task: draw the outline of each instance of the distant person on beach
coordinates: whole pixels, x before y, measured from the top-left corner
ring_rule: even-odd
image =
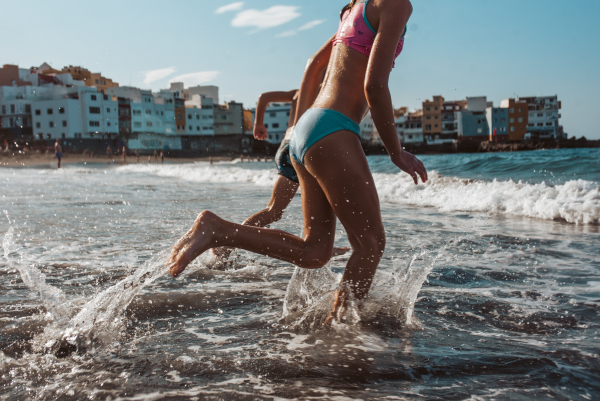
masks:
[[[306,269],[319,269],[328,262],[333,252],[337,217],[345,228],[352,250],[326,322],[343,319],[353,298],[359,303],[367,297],[386,243],[378,195],[360,140],[359,124],[369,109],[376,127],[393,163],[400,169],[409,174],[417,186],[419,177],[424,183],[428,179],[425,167],[415,156],[403,150],[395,127],[393,109],[388,82],[395,60],[402,51],[407,22],[412,12],[410,0],[353,0],[342,9],[337,33],[310,59],[304,74],[297,103],[297,120],[290,142],[290,156],[301,187],[304,224],[303,238],[281,231],[231,223],[208,211],[201,212],[190,229],[174,246],[168,262],[170,273],[175,277],[182,273],[190,262],[209,249],[224,246],[239,248],[289,262]],[[327,73],[319,93],[320,73],[326,69]]]
[[[125,164],[127,163],[126,158],[127,155],[126,146],[123,146],[122,150],[123,162]]]
[[[58,167],[56,168],[60,169],[61,168],[62,150],[59,139],[56,139],[54,147],[56,157],[58,162]]]
[[[284,212],[294,197],[299,187],[298,178],[289,154],[289,144],[296,116],[297,102],[299,90],[293,90],[286,92],[266,92],[259,96],[255,113],[254,137],[259,140],[265,140],[268,135],[268,131],[264,124],[264,116],[269,103],[278,102],[291,103],[290,113],[288,121],[288,128],[275,157],[275,162],[278,173],[278,177],[275,182],[270,201],[266,208],[251,216],[241,224],[248,226],[264,227],[280,220]],[[232,248],[217,248],[212,251],[222,259],[228,258]],[[349,248],[334,248],[333,256],[340,255],[348,252]]]
[[[106,152],[109,159],[112,159],[113,155],[112,149],[110,145],[109,145]]]
[[[164,153],[162,150],[160,153],[161,164],[164,164]]]
[[[154,152],[154,162],[157,163],[158,163],[158,155],[156,149]]]

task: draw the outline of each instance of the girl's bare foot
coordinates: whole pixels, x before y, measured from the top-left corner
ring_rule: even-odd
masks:
[[[339,322],[343,321],[346,316],[348,308],[350,301],[350,295],[345,287],[341,287],[332,295],[335,297],[332,310],[325,319],[324,326],[330,326],[335,319]]]
[[[194,222],[190,230],[183,236],[179,240],[172,249],[171,255],[167,263],[168,265],[170,274],[175,277],[182,273],[191,262],[205,251],[210,248],[215,239],[215,232],[219,232],[215,228],[216,223],[221,219],[213,213],[208,211],[203,211],[198,216]]]

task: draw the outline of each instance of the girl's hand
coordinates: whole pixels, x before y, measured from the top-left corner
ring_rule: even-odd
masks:
[[[392,156],[392,162],[403,171],[409,174],[413,178],[415,185],[418,185],[418,176],[424,184],[428,179],[427,172],[422,162],[409,152],[403,151],[397,156]]]
[[[265,140],[267,137],[268,131],[264,124],[255,124],[254,131],[254,135],[255,139],[261,140]]]

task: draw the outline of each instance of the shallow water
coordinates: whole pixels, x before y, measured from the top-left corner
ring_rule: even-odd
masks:
[[[382,156],[369,159],[380,194],[388,244],[368,303],[351,315],[350,322],[325,331],[320,325],[347,256],[335,258],[327,268],[309,273],[288,264],[239,250],[224,267],[204,255],[176,281],[165,274],[164,260],[170,246],[185,232],[198,212],[208,208],[223,217],[240,222],[266,205],[275,176],[271,163],[172,164],[163,166],[102,164],[70,165],[59,171],[49,168],[0,169],[0,208],[8,214],[0,219],[0,231],[3,241],[0,262],[0,398],[9,399],[327,399],[600,399],[600,276],[600,194],[600,151],[584,149],[478,155],[422,156],[432,175],[431,183],[415,187]],[[298,234],[301,230],[299,195],[280,222],[273,226]],[[342,227],[338,224],[336,245],[348,246]]]

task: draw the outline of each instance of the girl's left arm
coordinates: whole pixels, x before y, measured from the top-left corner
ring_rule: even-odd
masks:
[[[419,175],[423,183],[427,181],[427,173],[422,163],[415,157],[402,149],[395,125],[391,95],[389,89],[389,77],[394,61],[396,49],[407,22],[412,12],[412,6],[409,0],[375,0],[375,4],[380,11],[380,20],[378,30],[369,60],[364,86],[365,93],[375,125],[393,163],[411,176],[417,185]]]

